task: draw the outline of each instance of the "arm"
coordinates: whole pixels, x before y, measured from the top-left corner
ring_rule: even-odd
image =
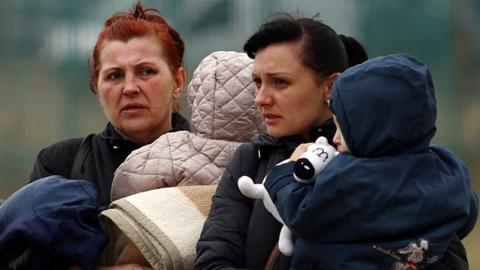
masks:
[[[469,269],[467,256],[465,248],[460,240],[463,238],[472,230],[474,226],[478,216],[478,199],[475,193],[472,190],[471,194],[470,217],[469,222],[458,232],[451,241],[444,256],[442,260],[425,269],[432,270],[458,270],[462,269],[466,270]]]
[[[214,196],[209,215],[205,223],[199,240],[197,244],[197,257],[194,269],[236,269],[245,267],[245,253],[244,255],[246,234],[252,209],[252,202],[239,191],[237,184],[237,180],[244,173],[240,168],[242,163],[252,162],[251,158],[245,157],[244,144],[235,153],[221,180]]]
[[[297,235],[305,239],[314,239],[315,235],[308,234],[308,232],[323,231],[317,227],[327,224],[329,220],[335,220],[328,217],[329,206],[325,207],[330,202],[335,201],[335,198],[329,198],[331,192],[320,192],[322,189],[316,189],[315,185],[302,185],[294,182],[293,175],[293,163],[288,163],[273,169],[269,174],[266,180],[265,185],[271,197],[285,222],[292,230]],[[459,231],[451,240],[443,257],[440,261],[426,268],[430,270],[439,270],[468,269],[468,263],[464,246],[461,242],[461,238],[471,230],[474,224],[467,222],[466,226]],[[470,214],[473,220],[477,220],[477,206],[478,202],[475,196],[472,196],[472,202],[470,205]],[[344,206],[337,209],[336,217],[348,214],[343,212]],[[331,222],[330,226],[342,227],[342,224]],[[348,193],[343,193],[343,201],[348,201]],[[350,185],[347,177],[343,177],[344,183],[346,180],[346,186]],[[315,192],[319,194],[314,201],[312,199]],[[316,228],[312,229],[312,224],[317,224]],[[316,209],[316,213],[309,210]],[[368,190],[375,190],[370,188],[365,188]],[[322,187],[328,187],[327,184]]]

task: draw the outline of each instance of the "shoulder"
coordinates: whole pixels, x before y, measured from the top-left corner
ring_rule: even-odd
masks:
[[[236,152],[240,155],[244,155],[247,154],[256,153],[258,149],[258,148],[255,144],[251,143],[243,143],[237,148]]]
[[[238,164],[255,162],[258,158],[259,156],[258,151],[258,147],[252,143],[244,143],[239,146],[238,147],[235,152],[230,163],[230,164],[235,163],[240,163]]]
[[[440,159],[448,165],[448,164],[455,165],[461,167],[466,167],[463,161],[455,154],[450,150],[442,146],[438,145],[433,145],[429,147],[429,150],[434,154]]]
[[[34,180],[42,178],[51,175],[61,175],[65,177],[69,177],[70,173],[73,163],[73,161],[83,139],[84,138],[75,138],[57,142],[50,145],[42,149],[38,154],[35,161],[33,170],[30,176],[30,182]]]
[[[434,158],[431,161],[438,165],[432,170],[436,173],[446,177],[454,177],[458,179],[463,179],[463,182],[467,185],[469,185],[470,179],[469,173],[467,167],[463,161],[456,155],[448,149],[438,145],[432,145],[429,149],[430,156]]]
[[[73,139],[69,139],[57,142],[49,145],[41,150],[39,154],[39,157],[51,156],[51,157],[60,158],[67,156],[69,156],[77,151],[83,139],[84,138],[75,138]]]

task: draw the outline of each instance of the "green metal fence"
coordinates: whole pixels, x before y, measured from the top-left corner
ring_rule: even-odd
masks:
[[[464,159],[470,170],[475,189],[479,192],[480,164],[477,157],[480,152],[480,90],[480,1],[456,0],[412,0],[392,1],[370,0],[320,0],[301,1],[279,0],[274,1],[246,0],[165,0],[161,1],[143,1],[145,5],[157,8],[182,34],[186,42],[186,53],[185,64],[190,76],[196,66],[203,57],[215,50],[241,50],[244,40],[270,15],[280,11],[309,16],[317,16],[340,33],[355,36],[364,44],[371,56],[402,52],[411,54],[423,60],[430,66],[437,91],[438,107],[438,130],[435,142],[448,146]],[[0,182],[0,197],[6,197],[24,184],[30,172],[36,154],[42,147],[64,138],[78,137],[102,130],[106,120],[88,86],[88,58],[98,32],[101,28],[104,20],[114,12],[129,9],[134,1],[106,0],[101,1],[93,0],[72,1],[58,0],[2,0],[0,4],[0,56],[2,60],[0,67],[0,168],[2,175]],[[477,266],[472,265],[473,269],[480,269],[480,262],[475,262]]]

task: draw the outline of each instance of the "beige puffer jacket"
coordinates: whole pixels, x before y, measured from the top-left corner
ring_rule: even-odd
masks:
[[[132,152],[116,171],[113,181],[111,195],[112,201],[132,194],[153,189],[182,185],[200,185],[217,184],[237,147],[242,143],[247,142],[256,134],[265,130],[263,120],[255,104],[255,86],[251,78],[253,60],[243,53],[219,51],[211,54],[201,61],[194,73],[188,88],[188,101],[191,112],[191,126],[193,132],[181,131],[164,134],[151,144],[142,147]]]

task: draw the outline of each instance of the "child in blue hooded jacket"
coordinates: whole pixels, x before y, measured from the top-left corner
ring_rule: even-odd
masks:
[[[334,140],[340,153],[310,185],[295,181],[293,174],[293,162],[277,166],[268,175],[265,185],[285,223],[297,237],[292,260],[292,269],[364,269],[407,270],[422,269],[438,261],[445,253],[449,243],[455,237],[463,238],[473,229],[478,215],[478,200],[471,188],[468,172],[462,161],[450,151],[430,144],[436,130],[436,105],[432,80],[428,68],[421,62],[409,56],[399,54],[375,58],[347,70],[335,81],[332,91],[331,106],[337,126],[337,133]]]

